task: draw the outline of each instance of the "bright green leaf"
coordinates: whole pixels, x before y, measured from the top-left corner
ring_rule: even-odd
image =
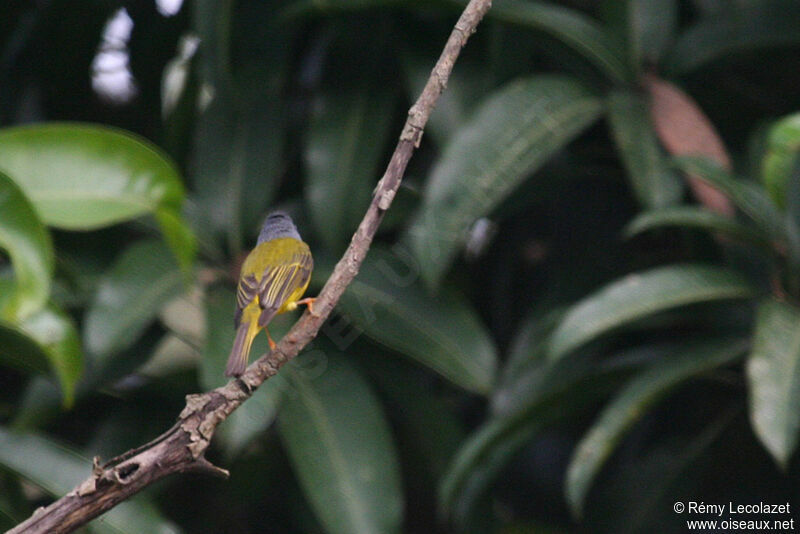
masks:
[[[40,217],[47,225],[69,230],[90,230],[129,220],[147,214],[159,213],[160,222],[170,221],[165,227],[165,234],[176,255],[185,265],[194,252],[189,230],[176,231],[185,192],[178,171],[171,160],[150,142],[124,131],[103,126],[68,123],[48,123],[0,129],[0,169],[10,174],[30,199]]]
[[[393,90],[377,80],[362,78],[360,83],[348,85],[323,93],[314,104],[304,156],[308,172],[308,180],[305,191],[309,212],[318,234],[331,251],[337,252],[343,250],[359,223],[371,199],[374,188],[380,175],[379,164],[383,163],[384,150],[389,136],[395,95]]]
[[[159,208],[155,214],[165,241],[172,250],[185,274],[188,278],[191,272],[192,263],[195,257],[197,250],[197,244],[195,235],[182,217],[180,217],[176,211],[166,208]]]
[[[489,96],[476,111],[466,125],[450,140],[427,182],[421,208],[407,236],[420,266],[423,279],[433,287],[438,284],[463,243],[473,222],[487,214],[512,192],[528,176],[599,117],[602,107],[601,101],[574,79],[558,76],[537,76],[513,82]]]
[[[800,413],[797,408],[800,401],[800,310],[791,304],[771,299],[762,302],[757,314],[753,347],[747,363],[747,373],[750,395],[750,416],[755,434],[781,467],[786,468],[796,447],[800,428]]]
[[[87,311],[84,330],[84,342],[87,350],[97,362],[102,363],[112,354],[123,350],[133,344],[146,326],[154,320],[164,305],[184,290],[182,273],[174,259],[160,241],[139,241],[128,247],[119,257],[111,268],[102,278],[94,298]]]
[[[313,380],[296,370],[288,374],[291,390],[284,398],[279,419],[279,430],[288,454],[301,485],[318,518],[330,534],[374,534],[399,532],[402,520],[403,501],[398,464],[390,430],[377,399],[361,375],[343,360],[330,356],[327,369]]]
[[[14,285],[3,289],[4,295],[0,301],[0,318],[13,322],[30,314],[43,307],[49,296],[54,264],[53,246],[49,234],[37,215],[33,207],[17,184],[0,171],[0,248],[6,249],[14,268]],[[4,167],[0,158],[0,168]],[[3,149],[0,142],[0,155]]]
[[[501,21],[537,30],[552,36],[575,50],[598,68],[612,80],[618,82],[631,79],[631,72],[627,67],[623,58],[623,51],[597,22],[579,11],[550,3],[518,0],[504,0],[492,6],[488,16]]]
[[[548,352],[551,359],[557,359],[596,338],[632,322],[675,307],[696,303],[748,297],[753,294],[753,288],[737,273],[723,268],[700,265],[671,265],[628,275],[607,285],[574,305],[567,312],[563,320],[550,339]]]
[[[362,266],[359,274],[340,300],[339,307],[365,334],[379,342],[418,361],[465,389],[486,394],[492,386],[497,366],[497,352],[490,335],[467,299],[455,291],[445,288],[434,298],[429,296],[420,284],[416,264],[405,254],[403,258],[373,247]],[[325,334],[332,339],[338,333],[329,327]]]
[[[629,382],[604,409],[592,427],[577,446],[567,472],[566,485],[567,500],[574,514],[580,516],[582,512],[585,498],[593,480],[627,430],[646,413],[647,409],[678,384],[694,376],[731,362],[742,356],[748,344],[740,339],[727,339],[706,342],[684,348],[672,357],[663,358]]]
[[[661,209],[643,212],[632,220],[625,228],[624,233],[626,237],[631,237],[650,230],[671,226],[694,228],[701,229],[720,234],[738,241],[749,243],[765,247],[769,247],[769,241],[767,237],[756,229],[736,221],[731,218],[703,208],[692,206],[676,206]]]
[[[81,376],[83,368],[83,356],[78,333],[71,319],[63,312],[51,305],[26,318],[20,325],[21,330],[35,339],[47,357],[61,387],[63,398],[63,402],[66,407],[71,407],[74,401],[76,383]]]
[[[608,100],[610,127],[634,192],[640,204],[647,209],[658,208],[677,203],[681,199],[683,192],[682,184],[662,153],[649,118],[648,104],[643,97],[632,92],[619,90],[611,93]]]
[[[787,188],[791,174],[798,159],[798,152],[800,152],[800,112],[783,118],[771,126],[767,135],[766,146],[761,172],[762,181],[774,203],[783,208],[786,204]]]
[[[91,475],[92,462],[74,450],[47,438],[29,433],[15,433],[0,426],[0,465],[7,469],[20,475],[55,497],[63,496]],[[89,524],[90,531],[100,534],[131,534],[145,532],[157,534],[171,534],[181,532],[177,528],[160,515],[154,506],[147,500],[135,498],[120,504]]]

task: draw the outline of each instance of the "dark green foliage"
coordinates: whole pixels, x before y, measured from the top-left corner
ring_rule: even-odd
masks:
[[[497,0],[461,58],[363,268],[316,340],[219,427],[209,457],[233,473],[228,481],[173,476],[88,525],[90,532],[262,532],[363,533],[685,532],[686,515],[673,512],[674,502],[783,503],[800,494],[797,448],[800,426],[800,99],[800,14],[796,1],[607,0],[602,2]],[[0,17],[0,530],[10,527],[90,475],[92,455],[112,456],[144,443],[171,425],[187,394],[219,386],[232,339],[235,277],[266,213],[277,206],[290,211],[316,258],[310,296],[320,289],[359,221],[403,123],[465,1],[337,0],[187,0],[177,14],[161,14],[155,2],[7,2]],[[653,123],[646,75],[674,84],[693,97],[729,147],[733,170],[701,157],[670,158]],[[724,192],[738,213],[730,218],[690,199],[687,174]],[[133,92],[104,92],[95,75],[123,73],[127,64]],[[129,34],[103,35],[112,17],[124,26],[123,7],[133,25]],[[276,340],[286,333],[298,314],[286,314],[269,325]],[[113,65],[97,60],[103,50],[128,59]],[[256,340],[253,357],[267,349],[264,336]]]

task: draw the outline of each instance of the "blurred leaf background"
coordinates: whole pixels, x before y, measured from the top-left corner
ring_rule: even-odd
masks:
[[[183,476],[161,482],[85,527],[90,532],[518,533],[561,532],[684,532],[686,517],[673,512],[674,501],[790,503],[800,493],[797,441],[800,424],[800,100],[800,4],[791,0],[629,0],[498,0],[464,52],[364,266],[319,337],[220,427],[209,456],[232,471],[230,481]],[[218,386],[231,342],[235,277],[266,213],[277,206],[291,212],[316,257],[311,295],[323,285],[368,204],[408,109],[422,87],[464,2],[456,1],[173,0],[169,1],[11,0],[0,18],[0,527],[9,528],[89,475],[92,455],[108,458],[147,441],[171,425],[187,394]],[[270,325],[274,338],[286,333],[296,316],[285,316]]]

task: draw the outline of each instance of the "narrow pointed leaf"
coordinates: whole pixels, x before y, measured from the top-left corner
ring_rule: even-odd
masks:
[[[61,497],[91,475],[92,462],[74,450],[47,438],[32,433],[16,433],[0,426],[0,465],[28,480],[52,496]],[[100,534],[131,534],[143,532],[151,532],[155,534],[169,534],[181,532],[161,515],[149,501],[135,498],[120,504],[89,524],[90,531]]]
[[[608,101],[611,130],[625,167],[634,192],[641,205],[646,208],[658,208],[673,204],[681,199],[683,191],[681,183],[661,151],[651,123],[644,98],[629,91],[616,91],[611,93]]]
[[[682,157],[675,160],[677,165],[682,169],[695,175],[711,184],[727,195],[738,208],[752,219],[762,233],[767,235],[772,242],[779,247],[788,247],[788,253],[800,256],[800,244],[796,233],[787,231],[786,220],[783,214],[769,198],[765,190],[755,183],[735,178],[729,173],[717,165],[706,159],[690,157]]]
[[[628,429],[645,414],[650,407],[677,385],[694,376],[734,361],[743,355],[747,345],[746,341],[739,339],[726,339],[706,342],[695,346],[688,346],[674,355],[660,360],[628,383],[604,409],[592,427],[577,446],[567,472],[566,483],[567,500],[575,516],[581,516],[586,495],[596,475]]]
[[[468,524],[473,506],[485,492],[501,471],[523,446],[539,433],[558,421],[569,420],[596,403],[618,385],[620,378],[627,373],[613,366],[595,368],[587,361],[577,363],[563,360],[559,362],[542,362],[541,366],[526,374],[535,378],[531,381],[524,377],[515,385],[515,393],[521,397],[507,405],[468,438],[454,457],[439,487],[439,500],[442,513],[459,527]]]
[[[291,390],[284,398],[279,419],[279,430],[287,452],[301,485],[319,520],[330,534],[389,533],[398,532],[402,521],[403,500],[396,454],[388,424],[376,397],[359,373],[343,360],[330,358],[325,372],[311,380],[300,371],[292,372],[289,377]]]
[[[180,224],[180,210],[185,195],[178,171],[172,161],[154,145],[145,140],[121,130],[95,125],[67,123],[50,123],[0,129],[0,169],[10,174],[32,202],[39,216],[47,225],[70,230],[92,230],[160,211],[171,213],[176,224]],[[184,240],[170,239],[170,245],[175,246],[174,253],[185,262],[194,255],[194,244],[190,231],[183,229]],[[174,228],[167,231],[174,235]]]
[[[717,267],[698,265],[670,265],[639,273],[631,274],[613,282],[574,305],[566,314],[563,320],[550,339],[548,352],[551,359],[558,359],[575,349],[599,337],[639,319],[680,306],[696,303],[748,297],[753,294],[753,290],[744,278],[732,271]]]
[[[254,80],[244,85],[239,93],[220,85],[213,100],[199,117],[195,141],[192,173],[197,193],[196,201],[200,207],[199,226],[208,231],[209,237],[227,242],[232,251],[240,250],[246,238],[261,222],[280,183],[281,161],[285,131],[285,110],[278,96],[267,97],[263,92],[268,84],[266,73],[253,72]]]
[[[763,302],[758,311],[752,352],[747,363],[747,375],[750,394],[750,418],[756,435],[778,464],[785,470],[796,448],[800,429],[800,413],[797,409],[800,398],[800,310],[791,304],[771,299]]]
[[[764,247],[769,247],[769,240],[767,236],[758,230],[727,217],[703,208],[688,206],[676,206],[641,213],[626,226],[624,233],[626,237],[632,237],[650,230],[672,226],[701,229],[720,234],[738,241],[755,244]]]
[[[111,355],[131,346],[142,332],[158,315],[164,305],[184,290],[183,275],[177,263],[160,241],[142,241],[133,244],[124,251],[101,280],[96,294],[87,311],[84,330],[84,342],[87,350],[98,364],[104,361]]]
[[[492,6],[489,17],[509,23],[541,31],[557,39],[575,50],[604,73],[610,79],[618,82],[630,79],[632,75],[623,58],[623,51],[598,22],[578,11],[550,3],[518,0],[505,0]]]
[[[17,184],[0,171],[0,247],[6,251],[14,269],[13,285],[7,288],[3,287],[0,297],[0,318],[13,322],[30,314],[43,307],[49,296],[54,264],[54,254],[50,235],[40,220],[32,204]],[[1,159],[0,169],[4,168]]]
[[[624,36],[632,70],[639,72],[649,66],[659,64],[661,57],[673,42],[678,21],[678,2],[674,0],[625,0],[606,2],[603,5],[610,28],[614,33]]]
[[[487,394],[494,381],[497,364],[497,350],[487,330],[466,298],[446,287],[434,299],[426,293],[419,280],[415,264],[406,256],[402,258],[380,249],[372,249],[366,259],[357,277],[340,300],[339,307],[356,326],[368,336],[432,369],[454,383],[468,390]],[[329,330],[329,337],[335,334]]]
[[[308,180],[305,191],[312,221],[318,234],[331,251],[336,252],[342,250],[357,227],[370,200],[379,175],[379,168],[390,130],[395,93],[378,80],[363,79],[360,83],[348,85],[326,92],[314,103],[305,150],[305,160],[308,171]]]
[[[467,236],[470,227],[479,218],[486,215],[511,193],[528,176],[599,117],[603,103],[574,79],[557,76],[536,76],[513,82],[489,96],[480,106],[465,126],[450,140],[427,182],[420,211],[410,229],[408,237],[414,254],[419,262],[423,279],[432,286],[437,286]]]

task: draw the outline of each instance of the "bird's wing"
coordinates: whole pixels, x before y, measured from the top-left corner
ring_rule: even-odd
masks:
[[[263,311],[259,318],[259,326],[265,326],[298,288],[304,288],[308,283],[313,267],[312,256],[308,250],[293,253],[289,259],[277,266],[266,269],[259,285],[259,304]]]
[[[244,309],[253,301],[258,294],[259,288],[259,283],[254,274],[250,274],[241,278],[237,288],[237,304],[234,319],[234,325],[237,329],[241,321],[241,317]]]

